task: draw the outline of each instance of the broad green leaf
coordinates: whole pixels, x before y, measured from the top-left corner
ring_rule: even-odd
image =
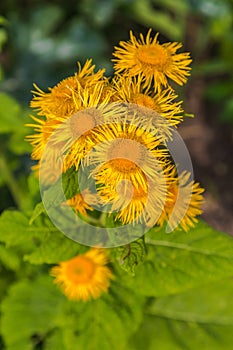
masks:
[[[24,259],[34,264],[39,264],[48,263],[50,264],[59,262],[70,258],[79,253],[84,251],[86,248],[68,238],[57,229],[51,222],[47,216],[42,215],[35,220],[30,226],[29,222],[29,218],[23,214],[17,211],[5,211],[0,218],[0,241],[4,242],[7,247],[23,247],[25,252]]]
[[[31,217],[29,221],[29,225],[31,225],[37,217],[38,217],[42,214],[47,212],[46,211],[42,202],[38,203],[34,209],[34,210]]]
[[[11,97],[5,93],[1,92],[0,93],[0,107],[1,105],[0,112],[0,134],[3,133],[7,133],[15,131],[22,128],[22,122],[20,118],[21,109],[18,103]]]
[[[0,300],[1,302],[3,298],[7,292],[8,289],[10,285],[14,281],[15,277],[14,273],[0,264]],[[1,333],[1,321],[0,323],[0,335]],[[1,337],[0,339],[0,350],[1,348]]]
[[[220,280],[226,277],[233,275],[233,238],[210,227],[203,222],[199,222],[196,226],[187,233],[178,230],[171,233],[167,234],[162,230],[153,229],[146,234],[146,239],[148,254],[143,264],[138,266],[136,276],[130,279],[128,275],[128,283],[131,283],[141,294],[149,296],[162,296],[177,293],[194,287],[202,284],[208,281]]]
[[[47,337],[46,338],[44,343],[43,350],[66,350],[64,344],[63,339],[63,335],[61,331],[57,329],[56,330],[52,332],[52,334]]]
[[[144,237],[143,237],[129,244],[122,246],[117,249],[117,258],[121,267],[128,272],[133,275],[135,275],[135,269],[144,259],[146,253],[146,249],[144,239]]]
[[[144,301],[140,296],[132,295],[132,291],[118,284],[113,283],[111,289],[108,294],[104,294],[101,298],[87,303],[88,304],[77,303],[71,306],[67,311],[67,316],[63,315],[60,326],[62,330],[65,347],[64,350],[74,350],[74,344],[78,344],[77,350],[92,350],[96,349],[107,350],[124,350],[128,349],[128,340],[131,335],[138,327],[142,320],[142,313]]]
[[[17,270],[20,266],[20,258],[16,251],[12,248],[6,248],[4,245],[0,244],[0,260],[3,265],[7,268],[11,270]]]
[[[12,210],[6,210],[1,214],[0,219],[0,241],[5,243],[7,247],[24,245],[24,244],[29,242],[31,240],[30,239],[27,232],[28,222],[28,217],[24,214],[18,211]]]
[[[65,350],[87,350],[100,349],[107,350],[111,349],[116,350],[124,350],[128,349],[128,341],[130,337],[138,328],[142,321],[143,316],[142,314],[143,306],[145,302],[144,298],[135,295],[132,298],[132,291],[114,282],[111,287],[109,293],[104,293],[99,299],[90,301],[85,303],[68,301],[62,294],[59,289],[54,286],[50,277],[45,276],[33,281],[21,281],[10,288],[9,294],[5,299],[2,305],[2,334],[7,348],[12,349],[23,350],[28,349],[32,350],[36,340],[42,340],[44,345],[43,349],[50,350],[58,349]]]
[[[37,247],[30,253],[25,255],[23,260],[28,261],[33,264],[41,264],[45,263],[50,264],[58,263],[61,261],[69,259],[76,255],[85,252],[86,248],[75,242],[71,240],[58,231],[54,234],[48,233],[42,237],[40,242],[38,238]]]
[[[213,350],[232,349],[233,339],[233,281],[231,279],[204,285],[181,294],[156,299],[146,312],[147,314],[144,321],[136,335],[134,335],[132,341],[134,349],[137,350],[144,348],[150,350],[158,349],[165,350],[195,350],[200,348],[208,350]]]
[[[41,277],[35,281],[22,281],[14,285],[10,288],[8,296],[4,300],[1,307],[2,317],[2,321],[1,330],[7,349],[22,350],[28,349],[33,350],[35,345],[36,339],[43,339],[47,333],[55,327],[56,316],[59,314],[61,306],[64,302],[64,298],[56,288],[54,288],[51,277]]]

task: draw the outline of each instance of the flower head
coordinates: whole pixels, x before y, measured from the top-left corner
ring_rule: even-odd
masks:
[[[172,231],[179,226],[185,231],[188,231],[190,227],[194,227],[194,224],[198,221],[196,217],[202,213],[201,207],[204,201],[202,193],[204,192],[204,189],[200,187],[199,183],[195,183],[194,181],[190,181],[190,173],[185,171],[181,173],[178,177],[174,175],[174,169],[172,174],[173,181],[170,182],[167,187],[167,196],[164,208],[158,221],[158,223],[161,227],[166,221]]]
[[[75,210],[76,213],[79,213],[86,217],[87,214],[87,210],[93,211],[93,207],[90,206],[90,204],[97,204],[97,198],[94,194],[90,193],[89,189],[84,189],[81,194],[80,192],[68,200],[63,204],[68,205]]]
[[[71,300],[78,300],[87,301],[92,298],[97,299],[103,292],[107,292],[110,284],[110,279],[113,279],[113,275],[110,269],[106,265],[108,262],[108,258],[103,249],[93,248],[83,255],[79,255],[69,260],[60,263],[51,269],[51,275],[55,277],[55,283],[59,285],[65,295]]]
[[[95,169],[91,173],[95,178],[97,184],[111,185],[115,188],[121,180],[127,180],[131,182],[135,188],[141,187],[145,191],[147,187],[145,176],[152,179],[160,176],[161,166],[164,162],[164,159],[167,155],[167,150],[163,148],[161,139],[154,135],[138,124],[136,120],[130,124],[122,119],[122,123],[113,123],[99,127],[96,133],[97,144],[94,148],[88,155],[88,164],[95,164]]]
[[[78,110],[77,103],[82,106],[82,96],[80,96],[80,92],[86,96],[88,91],[90,96],[90,92],[95,89],[96,84],[103,86],[107,84],[108,80],[103,75],[104,69],[100,70],[96,73],[94,73],[95,65],[92,65],[92,60],[87,60],[83,67],[78,62],[78,72],[71,76],[63,80],[55,86],[53,88],[49,88],[49,92],[44,92],[34,84],[35,89],[34,93],[34,97],[31,102],[31,107],[36,109],[38,115],[45,116],[49,119],[51,118],[60,117],[66,118],[68,117]],[[96,95],[95,90],[92,94]]]
[[[129,76],[137,76],[141,74],[145,81],[145,86],[150,86],[153,80],[157,89],[168,86],[168,82],[167,78],[169,78],[176,82],[177,84],[182,85],[186,82],[190,69],[189,65],[191,61],[189,53],[176,53],[179,48],[181,48],[182,44],[176,42],[172,43],[159,44],[158,39],[158,33],[152,38],[150,29],[147,34],[145,40],[141,33],[140,38],[141,39],[137,40],[131,30],[130,35],[130,41],[126,42],[122,41],[120,43],[120,47],[115,47],[115,52],[112,54],[116,57],[114,60],[116,73],[124,73]]]
[[[145,88],[143,79],[141,75],[137,77],[124,76],[116,76],[113,80],[113,89],[115,90],[114,97],[115,101],[121,101],[130,103],[134,104],[136,110],[136,105],[148,108],[148,118],[151,118],[153,115],[153,111],[157,113],[168,121],[170,125],[176,125],[182,121],[183,115],[182,117],[183,111],[181,107],[182,101],[176,101],[177,96],[171,88],[167,88],[161,91],[151,91],[149,87]]]

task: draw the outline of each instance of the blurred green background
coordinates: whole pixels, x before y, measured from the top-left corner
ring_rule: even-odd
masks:
[[[230,189],[232,185],[232,153],[233,95],[233,2],[229,0],[129,0],[41,1],[32,0],[24,1],[2,0],[0,4],[0,88],[1,92],[0,115],[3,121],[0,126],[1,148],[0,196],[1,200],[0,210],[10,206],[27,206],[27,203],[20,203],[22,197],[17,192],[25,192],[25,175],[29,176],[31,163],[29,153],[31,148],[23,140],[28,130],[23,126],[28,119],[28,104],[32,96],[30,91],[34,82],[41,88],[45,90],[76,71],[76,62],[92,58],[98,68],[106,67],[108,76],[112,73],[111,53],[120,40],[128,40],[130,28],[137,34],[146,32],[150,26],[155,33],[160,31],[160,42],[171,41],[180,41],[184,43],[184,49],[190,51],[193,59],[192,76],[186,86],[180,90],[180,95],[184,99],[186,112],[195,114],[195,119],[187,120],[183,123],[180,132],[190,151],[193,162],[195,176],[207,190],[204,218],[217,228],[233,234],[233,224],[232,213],[233,203]],[[14,177],[19,181],[20,187],[14,182]]]

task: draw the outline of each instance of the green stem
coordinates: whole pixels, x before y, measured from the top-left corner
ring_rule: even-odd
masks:
[[[1,155],[0,158],[0,171],[3,177],[6,184],[9,189],[14,200],[16,204],[19,208],[20,209],[24,208],[25,196],[21,189],[20,185],[18,184],[11,171],[8,165],[7,161],[3,155]]]

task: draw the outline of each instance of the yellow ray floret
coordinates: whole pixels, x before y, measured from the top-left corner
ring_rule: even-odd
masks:
[[[34,128],[35,133],[31,135],[26,136],[26,140],[30,142],[33,147],[32,155],[31,156],[33,160],[40,160],[45,149],[47,143],[49,139],[56,129],[60,126],[61,122],[61,121],[56,119],[50,120],[41,119],[31,115],[30,117],[36,122],[33,124],[27,124],[25,125]]]
[[[167,150],[162,147],[162,143],[160,139],[145,130],[145,128],[140,127],[135,123],[128,124],[122,120],[122,123],[112,123],[108,125],[104,125],[99,127],[96,133],[96,145],[93,150],[88,154],[87,163],[91,165],[95,165],[95,169],[91,173],[95,178],[97,184],[108,184],[114,187],[122,180],[128,180],[138,189],[140,185],[144,191],[147,186],[145,179],[146,175],[149,179],[153,179],[160,177],[162,168],[161,164],[164,164],[164,159],[167,155]]]
[[[110,279],[112,279],[113,275],[110,269],[106,265],[109,261],[107,256],[103,249],[92,248],[86,253],[82,255],[79,255],[69,260],[61,262],[58,266],[53,267],[50,274],[55,277],[55,283],[59,285],[66,297],[71,300],[78,300],[87,301],[93,298],[95,299],[100,297],[103,292],[107,292],[110,284]]]
[[[166,179],[162,176],[158,179],[152,182],[148,180],[147,184],[147,188],[145,191],[140,185],[138,188],[134,187],[131,183],[122,181],[117,184],[117,188],[113,188],[105,184],[98,189],[98,193],[104,204],[110,204],[110,213],[116,213],[115,220],[120,220],[123,225],[133,223],[131,224],[139,223],[151,227],[155,225],[163,209],[166,197]]]
[[[73,76],[67,78],[63,80],[55,86],[53,88],[49,88],[49,92],[44,92],[39,88],[35,85],[34,97],[31,103],[31,107],[36,109],[38,115],[45,116],[49,119],[56,117],[67,117],[74,113],[77,109],[77,103],[82,104],[82,96],[79,96],[83,89],[89,92],[89,96],[91,95],[90,93],[93,89],[93,94],[96,94],[95,89],[96,84],[108,85],[108,80],[103,76],[104,70],[100,70],[96,73],[94,73],[95,65],[92,65],[92,60],[87,60],[83,67],[78,63],[79,68],[77,73]]]
[[[81,162],[88,153],[97,143],[101,141],[96,135],[98,135],[98,129],[102,130],[102,126],[107,122],[112,120],[113,116],[119,119],[122,114],[122,108],[120,105],[113,103],[108,103],[100,104],[94,107],[93,108],[90,102],[90,108],[82,109],[78,112],[73,114],[61,127],[58,134],[58,142],[61,142],[61,140],[65,140],[66,144],[64,148],[69,149],[66,155],[64,163],[64,170],[74,166],[78,169]]]
[[[153,80],[156,89],[160,89],[162,86],[165,87],[169,85],[167,78],[169,78],[177,83],[177,84],[182,85],[186,82],[190,69],[189,65],[191,61],[189,53],[175,53],[181,48],[182,44],[177,42],[171,43],[159,44],[158,39],[158,32],[154,37],[151,37],[151,28],[145,38],[140,33],[140,39],[137,40],[131,30],[130,35],[130,41],[126,42],[122,41],[120,43],[120,47],[115,47],[115,51],[113,54],[116,58],[112,60],[116,63],[114,66],[116,73],[124,73],[130,76],[136,76],[141,74],[145,80],[145,86],[150,86]]]
[[[147,111],[148,118],[152,116],[152,113],[149,113],[149,110],[155,111],[161,116],[167,119],[170,124],[174,126],[181,122],[183,118],[183,110],[181,107],[182,101],[176,101],[177,96],[172,89],[168,88],[161,91],[151,91],[148,87],[144,89],[144,84],[142,75],[135,77],[123,76],[116,76],[113,80],[113,89],[115,90],[114,97],[115,101],[121,101],[135,104],[144,107],[148,108],[148,113]]]
[[[75,210],[76,214],[80,213],[81,215],[86,216],[87,214],[87,210],[93,211],[95,209],[90,205],[96,205],[97,203],[97,196],[94,194],[90,193],[89,189],[86,189],[81,192],[77,194],[65,202],[64,205],[68,205],[69,206]]]
[[[32,159],[36,160],[40,160],[47,144],[48,140],[50,140],[50,146],[46,150],[47,153],[53,150],[54,146],[58,149],[60,146],[60,153],[63,154],[72,146],[73,152],[71,157],[65,158],[64,170],[66,170],[74,164],[78,166],[83,154],[85,154],[85,150],[92,146],[90,129],[101,122],[109,112],[109,108],[103,111],[104,106],[107,105],[110,98],[110,93],[102,97],[102,92],[104,87],[102,83],[96,83],[96,85],[91,88],[87,86],[83,88],[79,85],[80,89],[73,93],[72,100],[73,106],[71,110],[75,112],[70,116],[65,115],[60,117],[56,116],[47,119],[31,116],[36,123],[34,124],[27,124],[28,126],[33,127],[36,133],[25,138],[33,145]],[[56,98],[54,101],[54,109],[56,106]],[[63,101],[60,101],[62,106]]]
[[[166,202],[162,213],[158,221],[158,223],[161,227],[166,221],[171,231],[175,229],[179,226],[185,231],[188,231],[189,228],[194,226],[198,221],[196,217],[202,213],[201,207],[204,201],[202,193],[204,192],[204,189],[200,187],[199,183],[195,183],[194,181],[190,181],[190,173],[183,171],[178,177],[171,174],[173,180],[168,186]]]

